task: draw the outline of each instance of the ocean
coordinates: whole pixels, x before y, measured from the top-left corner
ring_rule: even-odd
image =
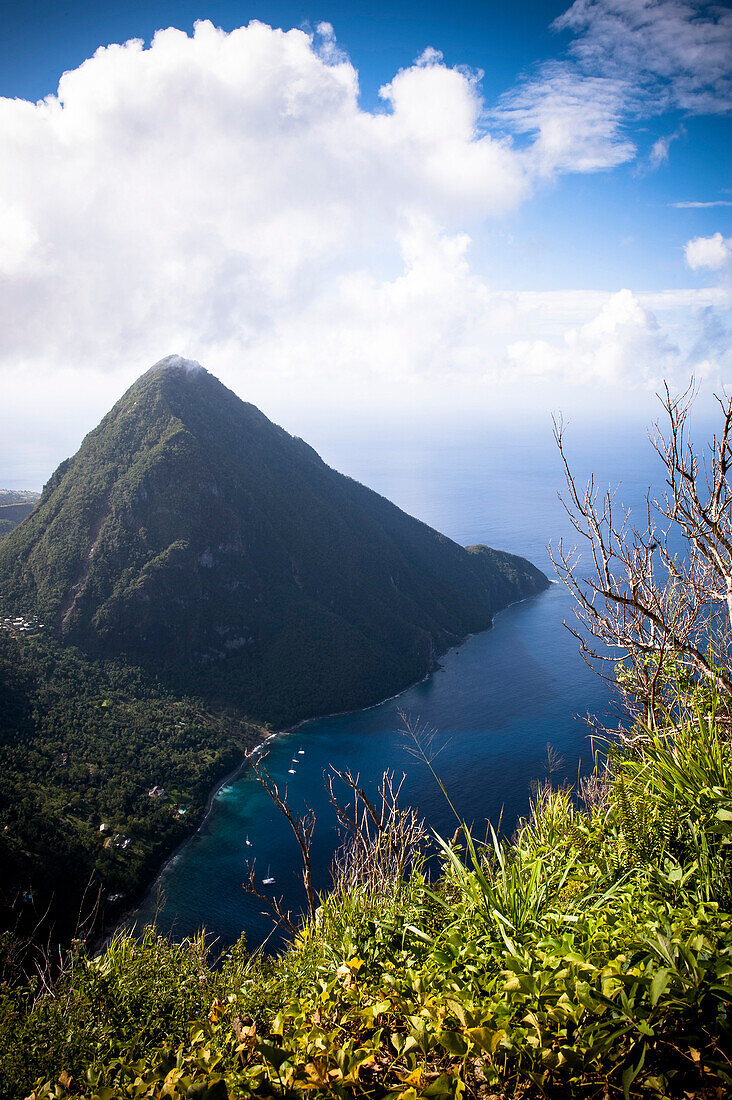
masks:
[[[461,817],[482,835],[490,822],[508,836],[528,809],[533,784],[549,777],[547,745],[554,751],[553,783],[573,783],[593,766],[588,714],[617,725],[618,705],[609,686],[586,666],[566,622],[574,623],[572,597],[555,581],[544,594],[509,607],[495,616],[493,627],[444,654],[435,672],[397,697],[359,712],[315,719],[268,741],[267,770],[287,795],[293,813],[311,808],[318,818],[312,853],[316,889],[328,889],[332,857],[340,839],[323,779],[330,767],[350,768],[367,791],[374,791],[385,768],[404,778],[400,802],[417,808],[432,830],[449,838],[458,823],[437,784],[403,732],[403,715],[431,732],[435,767]],[[443,431],[330,432],[324,427],[309,440],[327,462],[393,500],[396,504],[462,544],[484,543],[526,556],[554,578],[546,544],[577,541],[557,493],[565,486],[548,419],[546,425],[492,425],[477,431],[456,425]],[[176,854],[154,884],[137,915],[137,924],[154,918],[161,929],[180,938],[204,927],[225,947],[245,934],[250,948],[280,941],[261,903],[242,889],[252,863],[261,888],[284,898],[285,907],[297,912],[303,904],[299,850],[288,825],[251,774],[244,774],[219,789],[203,827]],[[592,471],[601,488],[618,484],[617,499],[643,521],[646,491],[662,482],[661,469],[641,426],[607,424],[568,433],[567,442],[580,482]],[[268,888],[260,885],[264,877],[276,880]]]

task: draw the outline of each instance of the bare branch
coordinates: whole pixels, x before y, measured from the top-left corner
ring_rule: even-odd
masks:
[[[252,762],[252,767],[257,779],[272,801],[288,822],[300,848],[302,860],[302,878],[305,889],[310,917],[314,918],[318,907],[316,898],[312,885],[312,867],[310,854],[316,821],[315,813],[311,810],[297,817],[293,816],[287,805],[287,788],[281,796],[278,786],[263,766],[266,755]],[[269,908],[272,909],[271,899],[266,895],[262,895],[252,888],[253,870],[252,868],[248,885],[244,884],[247,891],[267,902]],[[293,929],[289,913],[283,919]],[[281,910],[277,908],[278,920],[282,917]]]
[[[405,775],[395,784],[393,772],[385,771],[379,785],[377,802],[370,800],[350,770],[342,771],[331,766],[331,773],[325,777],[331,800],[339,820],[346,830],[347,842],[336,854],[333,865],[333,880],[347,886],[365,889],[370,896],[393,896],[401,890],[407,867],[421,855],[421,847],[427,835],[424,823],[413,809],[403,810],[397,805]],[[335,780],[342,782],[349,799],[347,803],[336,791]]]
[[[247,865],[248,879],[242,884],[245,892],[251,896],[256,897],[264,906],[277,925],[288,934],[294,936],[298,931],[297,926],[292,918],[291,911],[283,910],[283,898],[264,893],[260,888],[256,876],[256,860]]]
[[[732,460],[732,401],[718,399],[722,418],[721,433],[711,441],[709,463],[701,463],[689,437],[689,414],[696,392],[693,381],[680,397],[673,397],[667,385],[659,396],[668,422],[665,436],[657,424],[650,441],[665,467],[667,493],[659,500],[646,496],[645,528],[636,528],[627,509],[617,508],[611,490],[600,496],[592,476],[584,492],[580,492],[565,452],[562,417],[554,418],[554,434],[564,470],[568,496],[562,500],[573,526],[589,553],[590,571],[581,571],[582,556],[576,548],[548,547],[556,572],[575,597],[575,612],[583,628],[573,632],[579,640],[582,654],[593,667],[606,661],[622,664],[621,683],[651,723],[660,705],[669,663],[685,669],[694,680],[707,681],[726,693],[732,693],[728,647],[732,617],[732,491],[727,478]],[[679,557],[670,550],[669,535],[674,531],[684,539],[684,554]],[[722,601],[726,610],[726,628],[721,632],[713,610]],[[597,639],[598,647],[590,645],[587,637]]]

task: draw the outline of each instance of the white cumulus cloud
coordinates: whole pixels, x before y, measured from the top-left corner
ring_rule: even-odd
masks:
[[[399,259],[399,237],[415,215],[453,232],[514,207],[527,196],[532,182],[525,162],[509,143],[478,130],[482,102],[476,78],[443,65],[435,54],[398,73],[382,91],[386,109],[372,114],[359,107],[357,72],[336,48],[332,28],[322,24],[314,39],[299,30],[283,32],[255,22],[228,34],[203,21],[190,37],[174,28],[158,32],[148,49],[139,40],[101,49],[77,69],[62,76],[57,95],[38,103],[0,99],[0,269],[6,277],[0,301],[4,362],[67,360],[103,363],[124,356],[155,358],[173,346],[201,356],[221,343],[236,344],[242,352],[285,313],[306,312],[313,297],[351,272],[387,266]]]
[[[636,147],[625,130],[629,124],[679,107],[691,115],[727,113],[732,107],[732,10],[701,0],[577,0],[551,24],[555,31],[573,34],[563,56],[540,65],[503,96],[493,117],[515,133],[532,135],[530,155],[536,169],[547,177],[559,171],[596,171],[615,167],[636,157]],[[671,143],[685,132],[681,126],[674,133],[657,138],[649,152],[648,167],[654,171],[668,159]]]
[[[693,372],[700,378],[715,374],[731,363],[725,329],[714,306],[700,296],[696,298],[683,291],[683,303],[688,307],[696,301],[697,322],[689,326],[680,325],[678,311],[682,296],[674,295],[667,303],[662,295],[647,295],[667,313],[665,325],[661,324],[654,312],[627,288],[606,297],[598,311],[582,324],[566,326],[559,340],[537,339],[515,341],[508,345],[507,357],[512,369],[521,376],[540,377],[550,375],[572,385],[600,384],[606,386],[655,387],[664,379],[680,384]],[[678,345],[671,334],[675,328],[684,339],[685,348]],[[706,338],[702,341],[699,334],[702,329]]]
[[[542,67],[491,110],[482,95],[479,73],[449,66],[433,46],[382,87],[380,108],[366,111],[359,101],[358,73],[338,45],[332,25],[321,22],[314,33],[277,30],[255,21],[228,34],[202,21],[191,36],[172,28],[159,31],[148,48],[140,40],[106,47],[61,79],[57,93],[38,103],[0,99],[0,366],[9,381],[3,392],[18,395],[28,379],[78,378],[124,369],[130,377],[172,351],[199,361],[251,398],[261,400],[265,384],[329,393],[336,380],[365,388],[375,379],[464,379],[521,386],[526,376],[630,384],[684,367],[695,339],[674,317],[708,307],[703,347],[711,363],[722,332],[712,291],[678,291],[678,301],[653,309],[640,294],[505,292],[499,287],[500,262],[480,276],[472,263],[471,238],[486,219],[511,212],[559,173],[606,170],[633,158],[636,149],[623,130],[629,88],[616,72],[594,71],[587,57]]]
[[[526,155],[541,176],[570,171],[589,172],[612,168],[632,159],[636,152],[635,146],[622,131],[622,120],[625,104],[624,90],[617,82],[600,76],[582,75],[560,61],[544,65],[536,77],[505,94],[494,117],[515,132],[530,134],[534,140]]]
[[[670,204],[672,207],[680,209],[703,209],[719,207],[732,207],[732,200],[713,200],[709,201],[691,200],[679,201]]]
[[[569,9],[554,21],[554,28],[559,31],[570,30],[575,36],[570,45],[570,52],[582,70],[621,81],[639,108],[662,109],[672,106],[694,113],[724,112],[732,108],[732,8],[707,0],[576,0]]]
[[[649,154],[648,165],[651,170],[656,170],[668,161],[672,143],[682,137],[685,133],[685,128],[682,126],[675,131],[669,134],[660,136],[652,145]]]
[[[711,236],[692,238],[685,246],[685,258],[688,266],[693,270],[705,268],[717,271],[724,269],[732,262],[732,238],[724,238],[721,232],[717,232]]]

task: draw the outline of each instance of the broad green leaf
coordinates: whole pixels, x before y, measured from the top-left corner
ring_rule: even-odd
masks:
[[[278,1071],[282,1064],[293,1057],[293,1052],[277,1047],[265,1042],[261,1041],[257,1044],[257,1051]]]
[[[656,1006],[660,998],[666,990],[669,984],[671,971],[664,967],[656,971],[651,982],[650,991],[650,998],[652,1006]]]

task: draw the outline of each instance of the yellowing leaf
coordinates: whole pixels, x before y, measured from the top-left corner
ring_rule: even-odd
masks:
[[[466,1033],[469,1038],[479,1049],[494,1053],[506,1032],[502,1030],[496,1030],[485,1027],[469,1028]]]

